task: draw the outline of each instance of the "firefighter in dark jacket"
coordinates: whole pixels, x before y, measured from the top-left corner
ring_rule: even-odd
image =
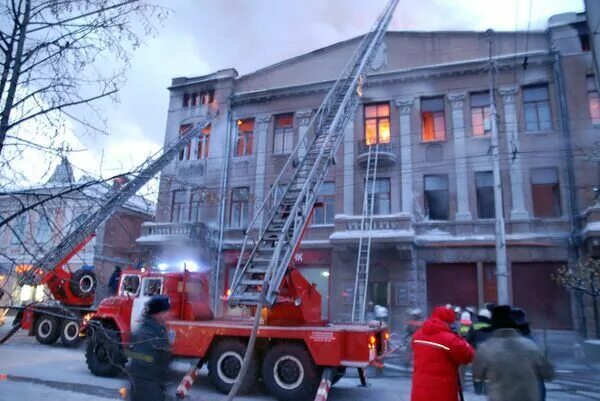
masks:
[[[476,317],[477,321],[472,325],[466,339],[473,348],[477,349],[479,345],[489,338],[492,334],[491,321],[491,313],[488,309],[482,308],[479,311]],[[476,394],[486,394],[485,382],[479,380],[473,376],[473,385]]]
[[[169,340],[165,323],[165,319],[170,307],[169,298],[162,295],[152,296],[146,304],[144,319],[139,328],[133,333],[130,348],[127,354],[132,360],[130,367],[131,389],[131,401],[165,401],[165,395],[166,381],[169,375],[169,365],[171,357]]]

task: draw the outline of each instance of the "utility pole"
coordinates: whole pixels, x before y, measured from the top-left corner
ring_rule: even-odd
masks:
[[[489,40],[489,83],[490,105],[490,115],[492,135],[491,139],[493,166],[494,194],[495,210],[495,240],[496,262],[497,296],[500,305],[509,303],[508,288],[507,257],[506,248],[504,215],[501,177],[500,173],[499,150],[499,144],[497,124],[497,113],[494,93],[495,87],[495,68],[493,58],[493,49],[494,33],[491,29],[486,32]]]

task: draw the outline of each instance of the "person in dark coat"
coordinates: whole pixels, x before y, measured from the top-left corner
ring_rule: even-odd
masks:
[[[534,339],[530,328],[530,324],[527,320],[526,314],[522,309],[518,308],[512,308],[511,315],[516,325],[517,330],[519,331],[522,336],[530,340],[535,343],[535,339]],[[538,383],[540,394],[540,401],[546,401],[546,390],[544,380],[538,376]]]
[[[112,295],[116,295],[118,291],[119,278],[120,278],[121,271],[121,267],[117,265],[114,270],[109,279],[108,286],[109,290]]]
[[[470,363],[474,355],[474,351],[470,345],[457,334],[453,332],[450,326],[455,321],[455,314],[453,310],[444,306],[440,306],[435,308],[430,318],[424,322],[423,326],[413,335],[412,346],[414,356],[413,369],[413,377],[411,393],[411,401],[458,401],[460,392],[458,366]]]
[[[494,330],[492,336],[479,346],[473,365],[473,374],[476,379],[482,381],[488,379],[487,389],[489,401],[540,401],[540,395],[538,381],[539,377],[550,381],[554,375],[554,369],[535,344],[521,335],[511,315],[511,308],[508,304],[495,307],[492,313],[492,326]]]
[[[466,337],[467,342],[474,348],[477,349],[480,345],[482,343],[490,337],[492,333],[491,326],[491,312],[485,308],[481,308],[476,316],[476,322],[471,327]],[[485,382],[477,380],[473,375],[473,385],[476,394],[486,394]]]
[[[165,321],[165,317],[168,313],[170,306],[169,298],[163,295],[152,296],[146,305],[144,318],[139,328],[132,335],[130,350],[126,353],[131,359],[130,371],[131,385],[131,401],[165,401],[166,380],[169,375],[169,366],[171,358],[170,347]]]

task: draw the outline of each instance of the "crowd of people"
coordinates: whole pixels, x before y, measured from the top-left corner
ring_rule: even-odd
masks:
[[[534,341],[526,315],[523,310],[506,305],[495,306],[490,305],[477,311],[473,308],[462,309],[448,305],[435,307],[429,319],[423,321],[419,310],[410,311],[411,317],[406,328],[406,334],[409,338],[413,356],[413,376],[411,401],[424,401],[428,400],[449,401],[464,400],[463,393],[466,366],[471,364],[473,385],[476,394],[487,394],[489,401],[544,401],[546,396],[544,381],[553,380],[554,370]]]

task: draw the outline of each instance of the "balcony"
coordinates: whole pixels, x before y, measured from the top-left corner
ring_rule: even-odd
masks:
[[[373,226],[370,234],[373,242],[385,243],[410,242],[414,241],[414,232],[412,228],[412,220],[410,214],[402,214],[382,215],[377,215],[373,216]],[[361,227],[361,215],[335,215],[335,231],[329,238],[332,243],[340,243],[357,242],[363,234]]]
[[[377,150],[377,154],[378,166],[391,165],[397,162],[397,156],[394,152],[394,141],[390,141],[390,142],[377,145],[379,146],[373,145],[373,151]],[[369,149],[370,146],[366,144],[365,140],[358,141],[357,163],[365,168],[368,161]]]
[[[600,257],[600,204],[595,204],[584,211],[582,219],[582,227],[581,238],[589,253],[595,257]]]
[[[142,224],[141,231],[141,236],[135,241],[139,244],[148,246],[159,245],[170,243],[189,242],[194,242],[217,243],[219,236],[217,229],[200,222],[164,223],[157,223],[147,222]]]

